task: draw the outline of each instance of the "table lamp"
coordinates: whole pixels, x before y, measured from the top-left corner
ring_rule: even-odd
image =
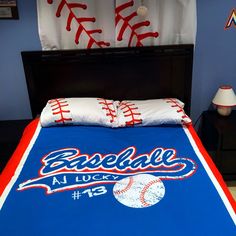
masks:
[[[216,107],[219,114],[223,116],[227,116],[230,115],[231,111],[233,106],[236,106],[236,97],[232,87],[228,85],[222,85],[224,86],[220,86],[212,102]]]

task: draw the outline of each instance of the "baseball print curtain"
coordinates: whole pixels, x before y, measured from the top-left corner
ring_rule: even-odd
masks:
[[[38,21],[40,38],[43,50],[69,49],[88,48],[125,47],[129,47],[153,45],[195,43],[196,27],[196,0],[37,0]]]

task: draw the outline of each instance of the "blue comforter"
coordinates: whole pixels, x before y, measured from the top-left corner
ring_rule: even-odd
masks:
[[[2,193],[0,199],[0,234],[4,236],[42,236],[57,235],[110,236],[114,235],[153,236],[157,235],[170,236],[214,236],[236,236],[236,217],[231,197],[221,180],[208,157],[204,156],[195,139],[192,135],[192,131],[181,126],[169,126],[126,128],[113,129],[104,127],[74,126],[43,128],[38,127],[21,158],[12,156],[12,163],[14,158],[20,160],[6,184],[3,178],[9,178],[5,170],[1,177]]]

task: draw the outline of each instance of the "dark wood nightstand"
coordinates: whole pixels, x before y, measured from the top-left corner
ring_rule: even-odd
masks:
[[[29,124],[31,120],[11,120],[7,121],[0,121],[0,174],[13,153],[18,143],[19,142],[25,127]]]
[[[200,136],[204,146],[212,157],[212,158],[225,180],[231,180],[236,179],[236,111],[232,111],[229,117],[220,116],[216,111],[205,111],[202,115],[202,122],[200,132]]]

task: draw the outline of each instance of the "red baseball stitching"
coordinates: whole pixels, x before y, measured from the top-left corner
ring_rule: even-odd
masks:
[[[133,40],[134,36],[138,39],[137,40],[136,46],[143,46],[142,41],[144,39],[149,37],[153,37],[157,38],[159,36],[158,32],[149,32],[140,34],[135,31],[142,27],[146,27],[150,25],[150,21],[145,21],[139,22],[135,24],[131,25],[130,21],[135,17],[137,16],[137,12],[135,11],[130,14],[130,15],[123,17],[120,13],[127,8],[131,7],[134,5],[134,1],[132,0],[131,0],[116,7],[115,12],[116,16],[115,17],[115,26],[116,24],[116,27],[120,20],[123,20],[123,22],[117,37],[118,42],[123,40],[123,35],[126,30],[129,29],[131,30],[130,38],[129,39],[128,46],[130,47]]]
[[[83,10],[87,10],[87,5],[82,3],[69,3],[65,0],[61,0],[61,1],[58,6],[56,13],[56,17],[60,17],[62,9],[66,6],[67,7],[69,11],[69,15],[67,19],[67,24],[66,28],[68,32],[69,31],[71,30],[71,25],[73,18],[78,24],[78,26],[77,31],[75,37],[75,43],[79,45],[79,39],[82,33],[85,32],[89,38],[89,40],[87,46],[88,49],[92,47],[95,44],[99,47],[101,48],[105,46],[110,46],[109,42],[95,40],[93,36],[91,36],[95,33],[96,33],[102,34],[102,30],[101,29],[87,30],[84,25],[83,27],[83,22],[91,22],[95,23],[96,19],[95,17],[77,17],[74,13],[72,9],[74,8],[78,8]],[[47,0],[48,4],[52,4],[54,0]]]
[[[140,118],[141,114],[140,112],[136,112],[138,109],[135,104],[127,101],[122,101],[119,105],[120,110],[123,112],[125,118],[126,117],[130,117],[130,120],[128,121],[126,121],[126,126],[133,126],[138,124],[142,124],[142,119]]]
[[[145,194],[147,191],[153,184],[161,182],[159,181],[161,180],[156,180],[158,179],[151,181],[147,184],[145,186],[142,190],[140,194],[140,197],[139,198],[143,206],[147,207],[151,205],[152,204],[147,203],[145,200]]]
[[[114,122],[116,117],[117,117],[116,115],[116,111],[114,109],[113,102],[102,98],[97,98],[97,100],[101,102],[98,103],[102,105],[102,109],[106,111],[106,113],[107,111],[106,116],[110,117],[110,123],[113,123]]]
[[[114,194],[118,195],[121,194],[125,193],[127,191],[131,188],[133,183],[134,183],[133,177],[131,177],[133,176],[129,177],[129,181],[127,185],[124,189],[115,191],[114,190]]]
[[[177,108],[177,113],[182,113],[181,119],[182,118],[181,122],[185,124],[191,124],[191,121],[187,122],[187,121],[183,119],[189,119],[189,117],[185,114],[184,110],[181,106],[176,100],[171,98],[164,99],[166,102],[172,104],[171,107],[173,107]]]
[[[69,104],[68,103],[65,99],[66,98],[60,98],[58,99],[53,99],[48,102],[50,105],[52,110],[52,114],[55,115],[59,115],[60,117],[61,118],[54,121],[57,123],[61,123],[65,124],[65,122],[70,121],[72,121],[72,118],[68,118],[64,117],[65,114],[63,113],[70,113],[70,110],[66,110],[62,108],[68,107]]]

